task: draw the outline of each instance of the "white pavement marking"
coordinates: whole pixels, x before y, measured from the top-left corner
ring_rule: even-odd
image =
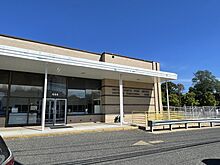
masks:
[[[151,147],[151,144],[146,142],[142,140],[139,141],[133,144],[133,146],[137,146],[146,145],[150,145]]]
[[[160,140],[156,140],[154,141],[149,141],[150,144],[154,144],[163,143],[165,141]]]

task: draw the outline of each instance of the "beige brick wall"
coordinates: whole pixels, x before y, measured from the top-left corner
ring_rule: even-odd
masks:
[[[37,51],[41,51],[51,53],[69,56],[88,59],[96,61],[101,61],[118,64],[130,66],[138,67],[146,69],[153,69],[152,62],[131,58],[117,55],[107,54],[105,53],[101,55],[101,54],[84,51],[65,48],[42,43],[34,42],[26,40],[13,38],[12,37],[0,36],[0,45],[4,45],[33,50]],[[114,57],[114,58],[111,57],[115,56]]]
[[[145,61],[143,60],[133,59],[117,55],[111,54],[104,53],[106,54],[102,54],[102,60],[106,62],[118,64],[130,66],[134,67],[138,67],[146,69],[152,69],[152,62]]]
[[[153,84],[149,83],[136,82],[132,81],[123,81],[123,86],[126,87],[137,88],[135,87],[142,88],[153,88]],[[102,85],[105,86],[114,86],[118,87],[119,83],[118,80],[107,79],[103,79],[105,80],[102,80]]]
[[[67,122],[68,124],[73,123],[77,123],[92,122],[104,122],[104,115],[78,115],[76,116],[67,116]]]
[[[142,97],[128,97],[124,96],[124,104],[127,105],[137,105],[135,104],[145,105],[147,104],[154,105],[154,101],[155,101],[154,99]],[[119,96],[107,96],[103,97],[103,98],[102,102],[106,104],[118,104],[119,106]]]
[[[149,105],[151,106],[147,105],[146,106],[140,105],[142,106],[138,105],[128,105],[130,106],[124,105],[124,112],[125,114],[129,114],[133,112],[131,111],[142,111],[155,112],[155,108],[154,105]],[[103,110],[105,113],[106,114],[118,114],[119,116],[119,105],[103,105]]]
[[[123,81],[124,97],[124,107],[125,121],[130,121],[131,117],[132,111],[143,111],[154,112],[156,111],[156,107],[158,103],[158,100],[154,98],[155,94],[158,96],[158,95],[159,94],[155,93],[154,86],[156,84],[150,83],[133,82],[129,81]],[[119,115],[119,95],[118,86],[118,82],[119,81],[115,80],[106,79],[102,81],[102,109],[104,114],[105,112],[105,122],[114,122],[114,118],[118,115]],[[148,91],[149,95],[145,95],[144,96],[143,91]],[[131,92],[127,93],[126,94],[126,89],[127,91],[131,90]],[[140,91],[136,93],[134,91]],[[135,94],[137,95],[132,95]]]
[[[0,45],[3,45],[16,47],[20,48],[29,49],[37,51],[41,51],[51,53],[69,56],[80,58],[90,59],[90,60],[107,62],[111,63],[124,65],[136,67],[140,67],[141,68],[155,70],[154,63],[156,62],[142,60],[123,56],[105,53],[101,54],[74,49],[69,48],[65,47],[52,45],[44,43],[22,39],[15,38],[11,37],[1,36],[0,34]],[[156,63],[157,67],[157,70],[161,70],[160,69],[159,63]]]
[[[99,61],[101,57],[101,55],[93,53],[88,53],[86,52],[69,49],[59,47],[55,46],[51,46],[49,45],[32,42],[28,41],[11,38],[6,37],[2,36],[0,36],[0,45],[3,45],[17,47],[21,48],[34,50],[37,51],[42,51],[44,52],[57,54],[69,56],[80,58],[83,58],[91,60]]]
[[[154,94],[155,98],[154,96],[155,102],[156,107],[155,105],[155,111],[157,112],[162,111],[163,107],[162,109],[162,100],[161,89],[161,85],[158,81],[156,77],[155,79],[154,88]],[[155,62],[153,62],[153,70],[158,70],[159,72],[160,68],[160,64]]]

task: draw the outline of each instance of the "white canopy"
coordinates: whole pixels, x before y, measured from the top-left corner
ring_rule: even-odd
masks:
[[[109,63],[100,61],[96,61],[68,56],[60,54],[55,54],[27,49],[20,48],[2,45],[0,45],[0,69],[21,71],[39,73],[44,73],[45,69],[45,63],[48,67],[48,74],[61,75],[66,76],[79,77],[83,77],[97,79],[119,79],[119,74],[123,75],[123,80],[143,82],[155,82],[155,77],[158,82],[169,80],[173,80],[177,79],[177,74],[168,72],[158,71],[123,65]]]

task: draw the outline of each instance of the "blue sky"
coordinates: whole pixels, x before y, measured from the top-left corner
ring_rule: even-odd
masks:
[[[170,71],[178,74],[178,82],[183,83],[186,87],[190,86],[193,75],[197,70],[209,69],[216,77],[220,77],[220,0],[34,0],[0,0],[0,33],[66,46],[100,53],[105,51],[143,59],[157,61],[161,63],[161,69],[165,71]]]

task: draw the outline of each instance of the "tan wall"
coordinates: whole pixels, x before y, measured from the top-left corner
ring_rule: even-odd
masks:
[[[109,114],[105,115],[105,122],[108,123],[112,123],[113,120],[114,122],[114,120],[117,116],[117,114]],[[132,114],[125,114],[124,117],[124,122],[129,123],[131,124],[132,122]]]
[[[163,110],[162,105],[162,100],[161,89],[161,85],[157,80],[155,77],[154,89],[155,103],[156,107],[155,105],[155,111],[158,112]],[[158,70],[159,72],[160,68],[160,64],[159,63],[153,62],[153,70]]]
[[[150,98],[142,97],[128,97],[124,96],[124,100],[123,101],[125,102],[122,102],[126,105],[132,105],[136,104],[145,105],[147,104],[154,105],[154,101],[156,100]],[[119,96],[104,96],[102,102],[104,102],[106,104],[118,104],[118,106],[120,102],[119,101]]]
[[[132,111],[142,111],[155,112],[156,108],[155,109],[156,106],[154,97],[155,93],[154,88],[154,84],[152,83],[133,82],[129,81],[123,81],[124,97],[124,109],[125,119],[130,121],[130,117],[132,113]],[[119,99],[118,82],[119,81],[115,80],[106,79],[102,81],[102,109],[104,114],[105,112],[105,122],[110,122],[110,123],[114,122],[114,118],[118,115],[119,115]],[[148,95],[144,95],[143,91],[148,91]],[[128,93],[126,93],[126,90],[131,91]],[[140,91],[136,93],[134,91]],[[132,95],[135,94],[137,95]]]
[[[146,69],[153,69],[152,62],[126,57],[118,55],[114,55],[105,53],[101,55],[101,54],[72,49],[64,48],[47,44],[29,41],[20,39],[12,38],[13,37],[0,36],[0,45],[4,45],[33,50],[37,51],[41,51],[51,53],[69,56],[88,59],[96,61],[101,61],[118,64],[130,66],[143,68]],[[114,58],[111,57],[115,56],[114,57]]]
[[[123,86],[126,87],[141,88],[153,88],[153,84],[147,83],[138,82],[130,81],[123,81]],[[116,80],[109,79],[105,79],[103,80],[102,81],[102,86],[114,86],[118,87],[119,86],[119,82]]]
[[[102,60],[106,62],[118,64],[130,66],[143,68],[146,69],[152,69],[152,62],[145,61],[143,60],[133,59],[125,57],[112,54],[110,54],[104,53],[106,54],[102,54]]]
[[[124,113],[127,114],[132,113],[132,111],[142,111],[155,112],[155,106],[153,105],[149,105],[151,106],[147,105],[143,106],[144,105],[128,105],[130,106],[124,105]],[[119,115],[119,105],[103,105],[103,110],[105,113],[106,114],[115,114]]]
[[[31,49],[37,51],[42,51],[44,52],[57,54],[69,56],[75,57],[88,59],[92,60],[99,61],[101,57],[101,55],[93,53],[89,53],[81,51],[73,50],[49,45],[32,42],[23,40],[15,39],[2,36],[0,36],[0,45],[4,45],[16,47],[27,49]]]
[[[5,117],[0,117],[0,127],[5,127]]]
[[[67,116],[67,121],[68,125],[70,123],[76,123],[91,122],[104,122],[104,115],[85,115],[79,116],[81,115],[78,115],[74,116]]]

